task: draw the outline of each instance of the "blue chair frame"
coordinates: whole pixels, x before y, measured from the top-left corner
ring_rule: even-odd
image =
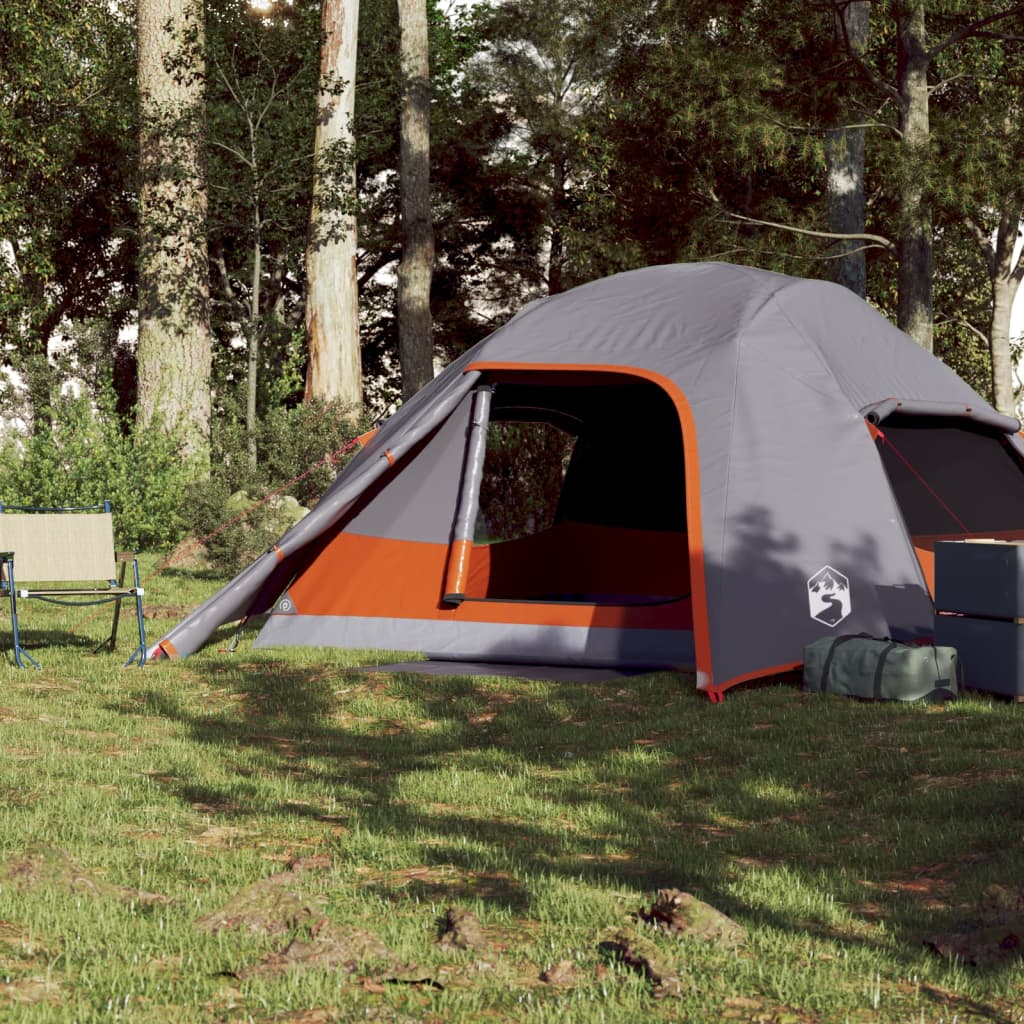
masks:
[[[110,522],[111,504],[107,500],[102,505],[53,507],[8,505],[0,504],[0,533],[3,529],[3,516],[8,512],[23,513],[34,522],[30,533],[39,533],[34,542],[45,543],[45,524],[49,516],[76,513],[105,513],[105,524],[96,523],[96,530],[103,534],[102,542],[104,549],[97,557],[105,565],[106,544],[109,536],[110,567],[116,567],[116,578],[108,578],[104,586],[85,586],[75,585],[19,587],[16,578],[17,550],[0,551],[0,595],[7,594],[11,614],[13,651],[16,667],[25,668],[27,662],[39,669],[41,664],[25,650],[21,640],[18,599],[35,599],[68,606],[83,606],[114,603],[113,619],[110,637],[94,649],[114,652],[122,602],[129,597],[135,601],[139,643],[125,664],[143,666],[146,660],[146,641],[142,598],[145,592],[141,585],[137,558],[130,552],[114,553],[112,529],[106,530],[104,525]],[[58,556],[54,565],[48,569],[46,583],[78,582],[91,576],[79,577],[79,569],[72,558],[63,564]],[[132,585],[125,587],[125,576],[130,562],[133,574]],[[37,515],[40,527],[34,530]]]

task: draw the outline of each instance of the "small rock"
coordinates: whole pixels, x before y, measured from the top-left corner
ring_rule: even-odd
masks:
[[[568,987],[576,984],[579,976],[579,971],[575,961],[564,959],[543,970],[540,975],[540,980],[553,986],[560,987]]]
[[[747,935],[746,929],[713,907],[690,894],[676,889],[659,889],[656,901],[649,910],[640,912],[638,918],[668,934],[683,937],[694,937],[705,941],[736,946],[746,941]]]
[[[489,947],[479,920],[473,912],[462,908],[447,908],[438,943],[443,947],[474,950],[483,950]]]

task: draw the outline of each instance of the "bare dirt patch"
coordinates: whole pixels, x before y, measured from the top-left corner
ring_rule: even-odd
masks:
[[[301,875],[306,871],[326,869],[330,864],[329,858],[311,857],[294,861],[290,868],[258,881],[240,891],[223,906],[196,919],[195,925],[199,930],[213,934],[227,930],[238,930],[277,937],[285,936],[302,925],[320,920],[323,916],[323,909],[318,900],[303,897],[297,892],[302,883]]]
[[[462,949],[481,950],[488,948],[488,943],[485,937],[478,917],[472,912],[463,908],[453,907],[447,909],[442,925],[439,943],[442,947]]]
[[[0,998],[19,1004],[25,1004],[54,1003],[59,1001],[62,996],[62,991],[60,983],[52,978],[43,975],[7,981],[0,984]]]
[[[628,967],[638,971],[651,983],[654,996],[658,998],[682,996],[683,988],[678,972],[668,956],[651,941],[636,934],[633,930],[625,928],[617,929],[613,928],[606,932],[599,943],[599,949],[608,957],[618,959]]]
[[[953,929],[926,937],[923,944],[942,958],[957,958],[975,966],[989,966],[1014,963],[1024,955],[1024,888],[1017,886],[990,885],[985,891],[971,918],[956,925]]]
[[[165,896],[129,887],[117,886],[76,865],[65,851],[56,848],[40,846],[28,849],[20,854],[14,854],[0,870],[0,874],[12,884],[20,888],[48,888],[97,897],[109,897],[126,904],[150,905],[165,904],[169,902]]]
[[[255,964],[236,972],[239,979],[274,976],[290,971],[317,968],[355,973],[363,965],[369,963],[392,962],[394,958],[388,949],[378,937],[365,930],[336,925],[321,917],[299,935],[292,939],[280,950],[270,954]]]
[[[476,898],[501,901],[510,904],[520,904],[523,898],[520,883],[508,872],[473,872],[451,865],[431,865],[383,872],[360,868],[364,886],[375,887],[405,895],[423,894],[439,900],[462,900]]]

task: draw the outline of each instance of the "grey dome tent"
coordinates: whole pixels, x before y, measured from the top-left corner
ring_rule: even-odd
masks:
[[[659,266],[618,274],[533,303],[450,365],[382,425],[304,520],[157,643],[152,656],[189,656],[222,624],[269,612],[256,645],[304,645],[415,651],[439,660],[696,670],[697,686],[715,699],[738,682],[799,667],[805,644],[826,634],[861,633],[927,642],[932,637],[931,550],[939,537],[1024,536],[1024,453],[1018,421],[998,413],[956,375],[843,287],[733,265],[704,263]]]

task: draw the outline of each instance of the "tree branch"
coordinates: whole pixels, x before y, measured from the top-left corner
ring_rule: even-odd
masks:
[[[239,150],[215,139],[210,139],[209,144],[218,148],[228,153],[233,156],[246,167],[255,170],[255,165]]]
[[[991,342],[989,336],[979,329],[967,321],[961,318],[951,317],[943,320],[937,320],[935,326],[938,327],[949,325],[961,326],[977,337],[984,345],[986,349],[990,348]]]
[[[1013,6],[1005,11],[984,18],[965,26],[951,34],[931,48],[926,54],[926,58],[929,62],[946,49],[969,37],[979,35],[985,26],[1018,14],[1024,14],[1024,2]]]
[[[854,252],[865,251],[879,247],[875,245],[865,245],[849,252],[834,254],[824,254],[814,255],[807,253],[792,252],[744,246],[740,246],[701,258],[701,262],[711,262],[725,259],[733,255],[744,253],[754,253],[761,256],[781,257],[787,259],[823,263],[830,262],[844,258]]]
[[[900,98],[898,89],[879,75],[877,71],[866,61],[863,55],[857,52],[847,44],[844,48],[849,58],[856,66],[869,82],[892,99],[899,102]],[[847,4],[832,0],[833,15],[845,24],[842,10]]]
[[[982,227],[970,216],[964,216],[964,223],[974,238],[982,252],[990,277],[994,277],[996,270],[996,254],[990,238]]]
[[[890,131],[898,138],[902,138],[902,132],[894,125],[875,120],[825,127],[807,124],[803,125],[784,122],[770,117],[769,122],[782,129],[789,132],[819,135],[823,135],[827,132],[838,130],[849,130],[881,128]]]
[[[883,236],[867,233],[842,233],[813,230],[750,217],[727,210],[722,205],[715,195],[711,192],[710,197],[726,217],[739,222],[785,231],[796,234],[824,239],[858,241],[869,243],[865,248],[882,248],[891,255],[895,256],[897,252],[896,244]]]
[[[378,272],[391,263],[397,261],[401,255],[398,250],[385,250],[380,253],[372,260],[368,262],[359,275],[358,280],[358,286],[361,288]]]
[[[244,304],[237,294],[231,280],[223,253],[219,251],[210,259],[218,271],[222,287],[227,300],[228,307],[236,311],[240,309],[244,311]]]

